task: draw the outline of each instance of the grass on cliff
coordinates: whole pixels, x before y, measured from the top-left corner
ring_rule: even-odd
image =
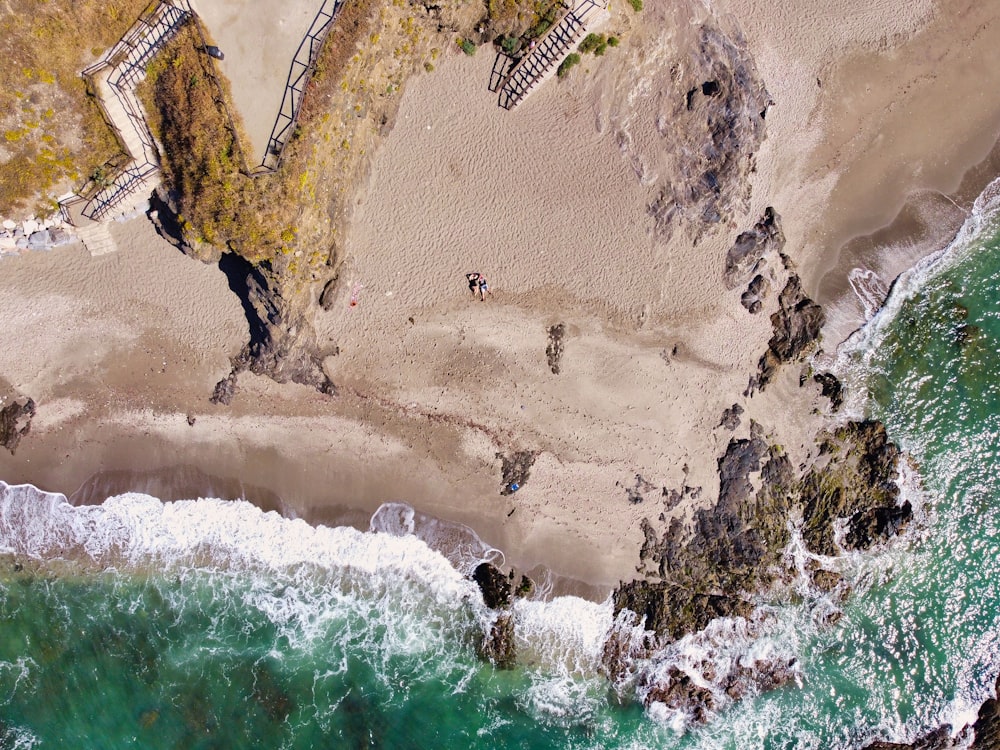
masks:
[[[150,64],[139,94],[154,134],[164,146],[162,161],[165,179],[178,201],[179,221],[190,239],[233,250],[254,262],[270,257],[281,250],[288,235],[280,224],[279,211],[268,211],[262,194],[268,180],[258,181],[248,176],[243,156],[245,140],[240,122],[233,122],[220,100],[218,80],[222,87],[223,101],[230,99],[227,83],[221,78],[213,79],[212,60],[200,50],[202,43],[193,20],[186,24]]]
[[[122,152],[79,72],[119,39],[146,7],[148,0],[6,0],[0,22],[0,132],[0,215],[10,215],[31,210],[38,212],[53,208],[52,197],[72,186],[78,187],[93,173]]]
[[[380,0],[360,0],[343,6],[330,33],[334,43],[324,45],[302,104],[296,127],[285,148],[278,172],[251,178],[241,157],[241,144],[247,142],[239,122],[233,123],[218,100],[218,90],[208,72],[214,62],[200,51],[201,39],[193,25],[186,26],[151,63],[139,94],[151,126],[164,151],[162,158],[165,184],[175,198],[185,238],[235,252],[251,262],[278,261],[292,274],[306,269],[295,260],[304,196],[312,194],[317,124],[330,116],[322,106],[356,51],[358,41],[367,35],[371,17],[377,12]],[[309,248],[302,263],[323,265],[330,260],[324,249]],[[219,76],[230,113],[236,115],[225,79]],[[248,161],[255,164],[254,154],[250,153]]]

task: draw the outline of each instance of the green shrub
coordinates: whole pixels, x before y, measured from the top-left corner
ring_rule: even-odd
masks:
[[[501,38],[500,47],[506,54],[511,55],[517,52],[521,45],[518,37],[514,36],[505,36]]]
[[[643,0],[628,0],[629,4],[632,6],[633,10],[637,13],[643,10]]]
[[[565,77],[571,68],[581,62],[581,56],[576,53],[572,53],[567,56],[559,66],[557,70],[557,76],[561,78]]]
[[[589,33],[580,44],[578,49],[582,53],[594,53],[601,45],[606,46],[606,38],[603,34]]]
[[[620,39],[614,36],[610,36],[607,41],[609,47],[617,47],[620,43]]]
[[[458,42],[459,46],[466,55],[473,56],[476,51],[476,45],[470,40],[462,38]]]

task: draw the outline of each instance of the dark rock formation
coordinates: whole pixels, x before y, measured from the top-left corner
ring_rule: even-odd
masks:
[[[907,500],[902,506],[866,508],[855,512],[850,519],[844,542],[846,547],[850,549],[862,549],[870,547],[875,541],[897,535],[905,526],[912,516],[912,506]]]
[[[719,426],[731,431],[737,429],[741,422],[740,417],[744,411],[743,407],[735,402],[732,406],[724,410],[721,419]]]
[[[332,309],[335,300],[338,287],[339,277],[334,277],[327,282],[323,288],[318,300],[319,304],[323,309],[328,311]]]
[[[672,110],[663,111],[657,121],[659,134],[664,142],[665,158],[674,162],[667,173],[677,175],[672,183],[659,185],[659,193],[647,208],[661,234],[669,234],[674,217],[686,218],[696,239],[707,225],[715,224],[729,216],[734,207],[745,208],[749,197],[748,173],[754,169],[756,152],[765,136],[764,115],[771,100],[744,41],[738,34],[728,35],[716,27],[706,25],[700,29],[698,42],[684,68],[685,75],[665,93],[675,101]]]
[[[643,502],[646,494],[660,489],[639,474],[635,474],[635,482],[633,486],[624,485],[620,482],[616,482],[616,486],[625,487],[627,500],[631,503],[636,504]]]
[[[826,317],[822,308],[803,293],[799,277],[792,273],[779,296],[779,309],[770,317],[774,333],[768,344],[768,349],[759,361],[757,375],[752,379],[748,393],[762,389],[772,381],[781,364],[798,360],[810,350],[819,336]]]
[[[161,187],[153,197],[150,215],[159,233],[182,251],[206,263],[216,263],[226,275],[231,289],[240,300],[249,326],[249,341],[233,362],[233,375],[248,369],[256,374],[265,375],[280,383],[293,382],[313,387],[325,394],[335,394],[336,388],[323,371],[322,361],[328,353],[319,348],[309,312],[312,301],[311,287],[318,279],[300,277],[266,261],[253,264],[235,253],[204,243],[198,243],[186,234],[177,219],[177,204]],[[218,383],[212,398],[214,403],[228,404],[232,397],[233,380]],[[327,281],[322,295],[333,301],[332,282]]]
[[[850,548],[863,549],[900,530],[910,514],[909,504],[897,508],[898,486],[894,483],[898,472],[899,449],[887,437],[884,426],[879,421],[851,422],[824,436],[820,443],[821,458],[825,460],[825,465],[816,465],[807,472],[802,481],[803,537],[808,547],[815,552],[826,555],[836,555],[832,523],[839,518],[851,518],[845,541]]]
[[[489,633],[485,634],[478,650],[480,658],[487,660],[500,669],[510,669],[514,667],[516,662],[516,648],[514,634],[514,624],[513,615],[509,612],[501,612],[493,622],[490,627]]]
[[[733,245],[727,253],[723,278],[726,288],[732,290],[744,283],[757,270],[766,252],[772,248],[780,252],[785,245],[785,238],[780,227],[780,217],[772,207],[767,207],[763,215],[753,228],[740,234]],[[753,281],[758,285],[747,290],[752,297],[759,297],[762,284],[767,282],[758,275]]]
[[[483,562],[478,565],[473,574],[473,579],[479,587],[487,607],[491,609],[505,609],[510,606],[512,597],[510,580],[491,563]]]
[[[558,375],[560,371],[560,363],[564,348],[565,325],[561,323],[553,326],[548,329],[548,344],[546,348],[546,354],[548,365],[552,373]]]
[[[814,379],[821,387],[821,392],[823,396],[829,399],[832,412],[837,412],[843,403],[843,388],[838,378],[831,373],[827,372],[814,374]]]
[[[269,263],[265,262],[253,265],[234,253],[227,253],[219,260],[219,267],[226,273],[231,288],[241,301],[250,327],[250,340],[234,362],[234,371],[248,369],[256,374],[265,375],[280,383],[293,382],[313,387],[325,394],[335,394],[336,388],[323,371],[322,361],[326,354],[318,348],[315,332],[307,314],[309,296],[305,290],[289,287],[290,281],[287,276],[273,271]]]
[[[953,741],[951,734],[952,726],[944,725],[916,739],[913,743],[905,744],[882,741],[877,741],[865,746],[864,750],[948,750],[962,746]]]
[[[811,575],[811,579],[814,586],[821,591],[828,593],[832,592],[843,583],[843,576],[838,573],[821,568],[816,568]]]
[[[708,713],[716,708],[715,698],[712,691],[695,683],[688,674],[673,666],[668,669],[664,678],[648,688],[644,702],[648,705],[654,702],[662,703],[671,709],[683,711],[696,723],[705,723]]]
[[[650,566],[658,581],[638,581],[620,586],[614,598],[616,613],[624,607],[647,617],[647,626],[663,637],[675,638],[700,629],[717,616],[747,615],[753,609],[740,592],[751,591],[771,580],[772,572],[789,540],[786,522],[796,483],[790,460],[776,447],[768,447],[757,424],[753,423],[750,439],[732,439],[719,463],[720,489],[716,507],[695,512],[692,527],[685,527],[677,518],[672,519],[661,537],[647,519],[642,526],[645,538],[640,553],[640,563]],[[755,491],[749,475],[760,471],[761,490]]]
[[[20,396],[12,401],[0,410],[0,445],[7,449],[13,454],[21,440],[30,431],[30,423],[36,411],[34,400],[24,396]]]
[[[221,379],[216,385],[210,400],[211,403],[224,405],[228,406],[232,401],[236,392],[238,374],[238,370],[234,367],[227,376]]]
[[[793,679],[796,673],[797,662],[793,660],[761,660],[748,665],[737,664],[734,669],[727,674],[722,681],[722,686],[729,699],[738,700],[752,692],[764,692],[776,689]]]
[[[974,739],[972,746],[973,750],[995,750],[1000,747],[1000,700],[1000,677],[998,677],[995,688],[996,697],[986,700],[980,708],[977,719],[973,725]]]
[[[737,596],[696,592],[686,588],[663,581],[636,580],[622,585],[613,593],[615,614],[625,608],[645,618],[645,628],[656,633],[663,642],[674,641],[689,633],[702,629],[712,620],[718,617],[748,616],[753,608],[751,603]]]
[[[519,582],[514,590],[514,595],[519,598],[529,598],[535,591],[535,585],[532,579],[527,576],[522,574]],[[514,571],[511,571],[511,577],[513,580]]]
[[[501,495],[510,495],[526,483],[529,477],[531,468],[539,452],[527,450],[514,452],[509,454],[497,453],[496,457],[502,460],[502,477],[503,487],[501,491]]]
[[[762,311],[764,301],[771,291],[770,282],[763,275],[758,274],[752,279],[747,288],[741,296],[741,303],[748,312],[752,314],[756,314]]]

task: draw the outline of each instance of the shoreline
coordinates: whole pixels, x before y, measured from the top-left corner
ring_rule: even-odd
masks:
[[[835,155],[840,164],[815,177],[780,147],[784,136],[807,123],[827,133],[823,113],[836,104],[836,85],[795,99],[797,80],[780,77],[795,61],[764,59],[763,78],[773,75],[779,107],[769,124],[749,206],[695,245],[680,231],[668,240],[653,236],[646,207],[650,192],[623,157],[614,134],[642,139],[650,134],[600,113],[615,72],[631,70],[625,51],[598,75],[548,83],[514,113],[501,112],[480,85],[490,57],[448,56],[433,74],[408,82],[395,125],[373,158],[372,174],[358,190],[343,277],[332,310],[316,312],[317,334],[340,353],[323,364],[342,392],[331,400],[304,386],[279,385],[244,372],[232,407],[211,406],[207,398],[246,339],[246,319],[222,272],[169,249],[143,218],[113,228],[121,249],[116,256],[91,259],[78,247],[2,261],[7,304],[1,311],[21,345],[0,360],[0,374],[39,403],[39,415],[15,456],[0,453],[0,478],[91,500],[103,490],[79,490],[92,477],[177,491],[200,486],[253,493],[255,502],[316,523],[346,517],[353,526],[387,501],[402,500],[428,515],[467,525],[525,573],[540,565],[596,591],[636,577],[643,517],[688,519],[718,491],[718,460],[730,438],[746,435],[750,419],[763,422],[800,463],[813,449],[813,434],[829,421],[813,384],[799,388],[797,366],[786,366],[778,380],[751,400],[740,396],[771,334],[768,313],[751,317],[721,282],[722,259],[737,233],[753,225],[766,203],[783,215],[790,253],[820,302],[850,293],[844,272],[839,287],[827,279],[882,244],[906,245],[903,232],[917,225],[905,206],[887,225],[836,250],[835,271],[824,271],[832,227],[861,198],[836,194],[829,181],[870,152],[871,144]],[[501,495],[500,454],[537,451],[531,478],[515,495]],[[485,305],[470,303],[460,275],[473,267],[488,273],[496,293]],[[547,332],[558,324],[567,330],[561,373],[546,364]],[[1000,164],[996,144],[991,159],[965,169],[959,183],[966,187]],[[664,513],[659,497],[689,486],[701,495]],[[720,427],[719,416],[735,402],[748,409],[735,433]],[[956,1],[920,28],[938,27]],[[572,184],[573,202],[550,202]],[[347,296],[360,284],[360,305],[348,305]],[[828,48],[815,47],[811,60],[819,66]],[[489,211],[496,195],[508,196],[510,203]],[[872,134],[851,112],[843,120]],[[775,187],[786,172],[794,176],[786,189]],[[398,205],[400,195],[414,195],[412,205]],[[834,323],[823,334],[836,340]]]

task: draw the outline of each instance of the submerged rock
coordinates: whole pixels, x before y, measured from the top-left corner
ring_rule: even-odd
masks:
[[[0,410],[0,445],[7,449],[13,454],[21,440],[30,431],[30,423],[36,412],[35,402],[30,397],[22,396],[15,399]]]
[[[509,612],[500,612],[489,628],[489,632],[485,634],[478,650],[481,658],[490,662],[499,669],[512,669],[516,663],[516,649],[514,633],[514,622],[513,615]]]

